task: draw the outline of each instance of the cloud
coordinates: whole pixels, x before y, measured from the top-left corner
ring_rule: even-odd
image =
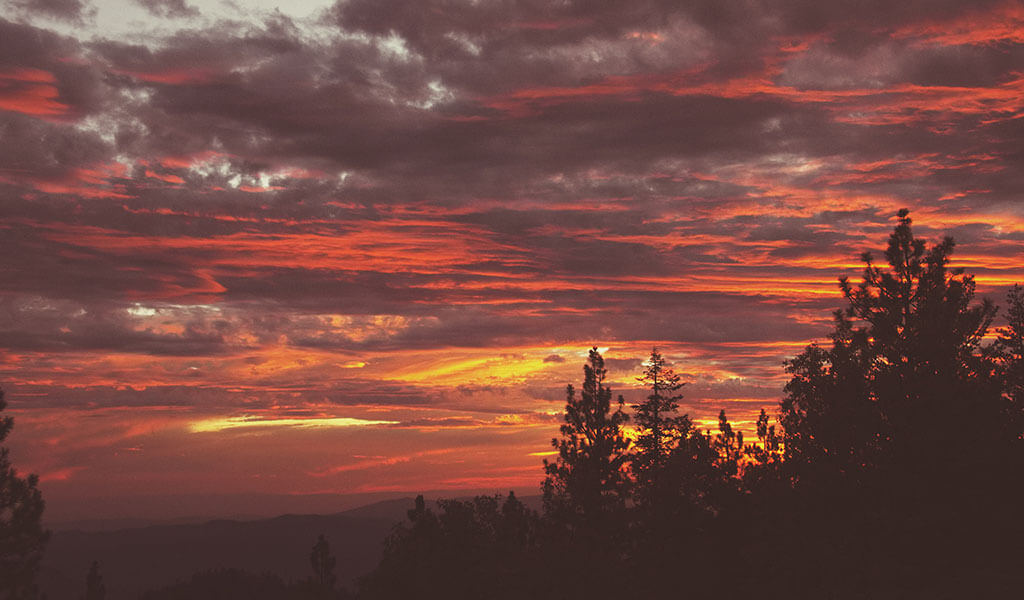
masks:
[[[953,259],[977,274],[980,292],[997,297],[1023,274],[1023,47],[1014,27],[1021,13],[1003,2],[818,2],[460,3],[349,0],[307,17],[253,11],[196,19],[197,5],[179,1],[141,1],[151,16],[145,36],[114,36],[81,27],[88,5],[25,3],[0,24],[0,166],[0,298],[0,375],[27,434],[61,443],[22,450],[64,490],[86,481],[102,490],[98,465],[123,468],[120,445],[145,448],[130,411],[152,416],[155,459],[132,453],[146,482],[181,485],[185,476],[165,468],[191,422],[254,415],[261,420],[348,417],[401,425],[324,431],[289,427],[225,432],[224,436],[258,436],[314,473],[357,462],[320,460],[310,440],[389,460],[439,448],[475,448],[438,466],[440,454],[345,471],[345,490],[484,480],[496,473],[522,474],[553,434],[567,383],[577,384],[590,345],[605,346],[615,389],[632,401],[643,394],[635,379],[652,346],[660,348],[687,377],[685,407],[695,419],[713,418],[723,406],[743,420],[777,400],[786,379],[781,362],[828,331],[830,311],[843,304],[835,278],[860,273],[859,252],[882,249],[898,208],[909,207],[918,233],[934,240],[950,232],[961,242]],[[266,487],[249,466],[267,458],[248,446],[226,476],[198,449],[188,465],[199,487],[229,476],[235,486]],[[61,415],[95,415],[97,447],[55,420]],[[279,473],[294,489],[309,489],[308,477]],[[227,437],[209,433],[210,448],[228,448]]]
[[[87,0],[11,0],[9,4],[23,13],[31,15],[41,15],[59,20],[75,23],[81,23],[95,16],[96,10]]]
[[[157,17],[174,17],[181,18],[198,16],[200,14],[198,9],[184,0],[135,0],[135,2]]]

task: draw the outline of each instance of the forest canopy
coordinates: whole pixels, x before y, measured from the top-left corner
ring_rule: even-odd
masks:
[[[383,562],[361,585],[366,598],[399,598],[444,589],[447,597],[613,598],[627,594],[708,597],[719,594],[807,598],[926,598],[1006,594],[1018,589],[1024,521],[1018,511],[1024,485],[1024,411],[1021,389],[1024,349],[1024,294],[1018,285],[1007,294],[1007,324],[990,336],[997,309],[991,301],[976,299],[974,278],[949,264],[956,245],[950,237],[931,245],[913,235],[909,213],[902,209],[884,252],[884,264],[864,252],[861,281],[838,280],[847,305],[835,311],[827,343],[811,345],[783,366],[790,377],[774,418],[763,408],[756,424],[756,439],[746,439],[721,411],[717,432],[701,431],[678,408],[683,382],[656,348],[652,351],[641,379],[649,395],[630,412],[607,384],[603,356],[591,349],[579,393],[569,384],[560,436],[551,441],[558,456],[544,465],[543,511],[531,512],[514,496],[443,502],[437,515],[420,500],[387,542]],[[637,434],[632,444],[623,433],[630,419]]]

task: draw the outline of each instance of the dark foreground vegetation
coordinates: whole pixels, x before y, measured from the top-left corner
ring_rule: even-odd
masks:
[[[880,266],[866,253],[862,282],[839,281],[848,305],[835,313],[828,344],[810,346],[785,365],[790,378],[775,418],[762,410],[754,439],[744,439],[721,413],[717,432],[699,431],[678,409],[682,381],[655,349],[642,379],[650,394],[631,410],[606,386],[604,362],[596,349],[590,352],[581,389],[568,388],[564,424],[553,444],[559,455],[544,466],[543,510],[533,511],[513,495],[444,501],[433,509],[420,497],[387,538],[382,561],[349,593],[333,580],[334,561],[323,537],[310,551],[311,578],[298,584],[232,571],[211,572],[146,596],[149,600],[187,598],[621,598],[625,597],[890,598],[1018,598],[1024,581],[1024,290],[1015,286],[1007,297],[1007,325],[989,336],[997,308],[988,301],[975,302],[973,278],[947,266],[955,245],[949,238],[930,248],[912,235],[910,218],[902,210]],[[37,524],[42,507],[33,480],[18,479],[0,453],[0,588],[9,598],[33,598],[31,578],[45,539]],[[104,597],[91,570],[89,600]],[[11,425],[0,421],[0,441]]]
[[[904,210],[885,250],[886,266],[878,266],[867,253],[862,282],[839,281],[849,306],[836,312],[828,345],[812,345],[785,365],[791,378],[779,407],[778,431],[762,409],[754,440],[745,440],[721,413],[717,433],[701,432],[676,411],[681,381],[655,349],[642,379],[650,393],[632,412],[635,440],[627,442],[625,406],[604,383],[605,369],[599,352],[591,351],[580,393],[569,387],[556,460],[545,465],[543,513],[531,513],[513,496],[444,503],[437,515],[419,503],[387,541],[383,562],[361,584],[364,598],[424,597],[443,589],[452,598],[760,597],[765,598],[961,598],[1014,596],[1024,587],[1024,292],[1017,286],[1008,294],[1007,323],[995,340],[985,340],[997,310],[989,301],[975,303],[973,278],[946,266],[955,244],[949,238],[930,248],[912,235],[910,220]]]

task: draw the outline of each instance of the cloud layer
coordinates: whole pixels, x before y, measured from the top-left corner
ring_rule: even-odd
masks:
[[[200,2],[142,0],[130,4],[8,0],[0,24],[0,376],[19,424],[14,438],[17,463],[41,474],[52,499],[123,492],[142,479],[150,492],[167,489],[307,492],[536,485],[539,458],[556,429],[565,383],[577,382],[587,347],[606,347],[616,387],[634,400],[642,358],[656,344],[688,378],[684,408],[701,420],[725,407],[742,422],[777,401],[785,377],[780,363],[829,330],[829,312],[841,304],[835,278],[857,273],[859,252],[882,249],[897,208],[907,207],[924,237],[955,236],[958,262],[976,275],[980,291],[995,298],[1024,276],[1024,118],[1024,11],[1017,2],[635,2],[456,2],[356,0],[304,6],[304,16],[256,9],[232,15]],[[262,425],[205,429],[194,424],[244,419]],[[120,10],[134,17],[113,35],[105,19]],[[296,428],[296,418],[325,425]]]

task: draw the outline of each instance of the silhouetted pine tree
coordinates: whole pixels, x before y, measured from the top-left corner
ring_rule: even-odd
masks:
[[[716,452],[718,465],[725,477],[734,478],[739,476],[744,447],[742,431],[734,431],[728,419],[724,409],[719,412],[718,423],[718,433],[715,437],[712,445]]]
[[[42,530],[41,521],[44,505],[41,493],[37,487],[38,478],[35,474],[22,478],[10,463],[9,450],[5,447],[0,447],[0,600],[18,600],[36,598],[38,594],[36,578],[49,532]],[[0,417],[0,444],[4,441],[11,432],[14,422],[11,416]],[[0,389],[0,413],[7,406]]]
[[[624,400],[619,396],[617,406],[613,406],[611,389],[605,386],[606,371],[602,355],[593,347],[584,368],[584,381],[578,397],[572,385],[568,386],[564,422],[560,428],[561,438],[551,440],[559,455],[554,462],[544,461],[546,477],[542,485],[545,522],[545,551],[560,580],[574,582],[563,592],[584,597],[588,595],[611,595],[625,590],[623,578],[612,569],[595,566],[620,564],[628,546],[626,507],[628,494],[627,451],[629,444],[622,429],[629,417],[623,412]]]
[[[757,443],[747,444],[743,451],[746,459],[742,472],[742,476],[745,487],[752,492],[759,490],[765,485],[774,486],[778,483],[782,461],[782,452],[781,437],[776,431],[775,425],[769,425],[769,417],[766,411],[762,408],[757,419],[755,431],[758,439]]]
[[[636,517],[632,531],[633,551],[628,565],[632,578],[629,589],[640,597],[674,597],[681,594],[680,582],[685,581],[685,595],[699,598],[712,597],[721,593],[721,582],[735,578],[737,548],[745,522],[737,519],[742,492],[738,473],[742,439],[721,412],[718,435],[706,434],[691,426],[682,431],[664,457],[664,467],[660,469],[648,501],[638,503],[633,513]]]
[[[97,561],[93,561],[86,578],[86,588],[84,600],[104,600],[106,596],[106,587],[99,569],[99,565]]]
[[[849,306],[836,312],[830,347],[811,346],[786,365],[792,376],[781,404],[785,470],[799,493],[777,517],[800,524],[789,530],[795,563],[810,567],[807,584],[817,576],[820,596],[844,590],[847,595],[887,593],[897,595],[915,577],[915,598],[927,591],[968,589],[956,574],[976,572],[978,552],[970,556],[962,548],[980,543],[977,533],[992,524],[984,515],[1003,514],[1006,483],[1021,474],[1008,473],[1001,461],[1021,453],[1019,426],[1007,419],[1008,409],[992,350],[981,345],[996,310],[988,300],[974,304],[974,279],[947,265],[955,244],[949,237],[931,248],[913,236],[907,211],[901,210],[885,254],[889,267],[877,267],[866,252],[862,282],[855,286],[843,277],[839,284]],[[948,563],[955,556],[959,571]]]
[[[670,454],[683,438],[690,434],[692,425],[686,415],[678,415],[678,402],[683,396],[676,392],[684,386],[680,376],[668,367],[664,357],[654,347],[648,360],[642,377],[636,378],[651,391],[643,402],[634,406],[634,418],[637,434],[635,445],[630,461],[635,475],[635,497],[638,503],[651,505],[668,494],[662,488],[666,483],[664,470]]]
[[[868,253],[862,282],[855,287],[844,277],[840,284],[850,307],[836,313],[831,350],[812,346],[787,365],[792,378],[782,405],[786,455],[794,468],[813,462],[818,470],[829,469],[852,475],[876,467],[896,467],[932,478],[928,465],[940,465],[943,471],[959,463],[964,451],[974,455],[982,444],[1017,437],[998,420],[1005,407],[991,354],[980,346],[996,311],[988,300],[972,306],[975,286],[972,277],[947,267],[955,243],[949,237],[926,252],[924,241],[913,238],[910,219],[903,210],[886,252],[889,269],[874,266]],[[972,414],[972,419],[954,418],[959,414]]]
[[[584,366],[584,381],[578,397],[572,385],[567,386],[567,399],[564,417],[565,423],[560,427],[561,439],[553,439],[552,444],[560,454],[554,462],[544,461],[546,476],[542,487],[546,514],[572,527],[604,521],[608,515],[621,511],[624,506],[627,479],[624,467],[627,460],[626,450],[630,446],[622,430],[629,417],[622,411],[624,400],[619,395],[617,407],[613,410],[611,389],[605,386],[606,371],[603,359],[596,347],[590,350],[588,361]]]
[[[775,426],[769,424],[769,417],[766,411],[762,407],[756,422],[756,434],[758,438],[758,443],[749,445],[745,448],[745,454],[753,459],[756,464],[761,465],[773,464],[781,460],[781,437],[776,433]]]
[[[327,593],[333,590],[336,580],[334,573],[334,569],[336,565],[336,560],[330,553],[330,546],[325,536],[320,534],[311,551],[310,558],[310,563],[314,572],[313,581],[321,590]]]

